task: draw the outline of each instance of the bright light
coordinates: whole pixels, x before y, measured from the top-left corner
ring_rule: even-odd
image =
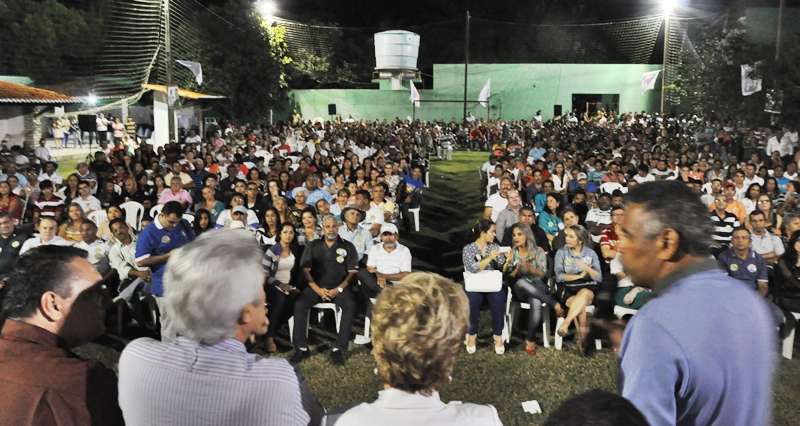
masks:
[[[677,6],[677,1],[675,0],[660,0],[663,13],[667,15],[668,15],[672,14]]]
[[[269,22],[273,20],[276,9],[274,2],[271,0],[257,0],[255,7],[258,12],[263,18]]]
[[[89,105],[93,106],[97,105],[98,99],[96,95],[90,93],[85,99],[86,103]]]

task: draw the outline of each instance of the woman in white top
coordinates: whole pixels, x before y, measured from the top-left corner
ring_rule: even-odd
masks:
[[[377,371],[384,385],[376,401],[355,406],[343,414],[335,424],[339,426],[379,425],[384,426],[428,425],[489,426],[502,424],[494,406],[455,402],[445,403],[439,399],[439,390],[452,380],[451,376],[456,356],[467,330],[468,302],[462,288],[450,280],[434,273],[418,272],[408,275],[396,285],[385,288],[374,305],[372,318],[373,354],[377,364]]]
[[[553,172],[550,177],[554,185],[554,191],[562,194],[566,192],[569,182],[571,178],[570,174],[566,171],[563,162],[557,162],[554,166]]]
[[[281,326],[287,322],[288,316],[283,314],[292,312],[291,305],[294,297],[298,292],[297,288],[298,276],[296,266],[299,262],[300,255],[297,247],[294,228],[291,223],[283,223],[280,228],[278,236],[278,242],[265,251],[262,263],[266,276],[266,288],[267,298],[270,302],[270,308],[268,312],[269,324],[267,333],[266,348],[267,352],[274,353],[277,349],[274,338]]]

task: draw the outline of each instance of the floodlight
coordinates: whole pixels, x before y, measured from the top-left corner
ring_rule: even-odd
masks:
[[[666,15],[670,15],[675,9],[677,5],[677,0],[660,0],[661,5],[663,13]]]
[[[96,95],[92,93],[90,93],[87,97],[86,95],[85,102],[89,105],[93,106],[97,105],[98,101],[98,99]]]
[[[257,11],[263,18],[269,22],[272,22],[276,8],[274,2],[271,0],[258,0],[255,5]]]

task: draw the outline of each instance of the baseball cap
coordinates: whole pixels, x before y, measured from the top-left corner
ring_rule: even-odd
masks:
[[[397,228],[395,224],[389,223],[384,223],[383,225],[382,223],[380,230],[380,234],[389,233],[395,234],[396,235],[399,233]]]
[[[232,214],[235,213],[241,213],[246,215],[247,213],[247,208],[243,206],[237,206],[232,209]]]
[[[588,179],[587,175],[584,173],[578,173],[577,178],[577,180],[583,180]]]

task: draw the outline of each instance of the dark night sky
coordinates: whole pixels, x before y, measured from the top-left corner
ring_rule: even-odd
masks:
[[[659,2],[655,0],[539,0],[535,1],[501,0],[482,1],[470,0],[465,1],[451,0],[410,0],[393,2],[376,0],[274,0],[279,11],[277,15],[299,20],[315,20],[349,26],[374,26],[423,24],[463,16],[464,10],[469,9],[473,16],[490,19],[528,23],[585,23],[655,14],[660,13]],[[683,13],[704,13],[721,11],[729,6],[748,7],[776,7],[779,0],[677,0],[683,4]],[[800,7],[800,0],[787,0],[787,7]]]

